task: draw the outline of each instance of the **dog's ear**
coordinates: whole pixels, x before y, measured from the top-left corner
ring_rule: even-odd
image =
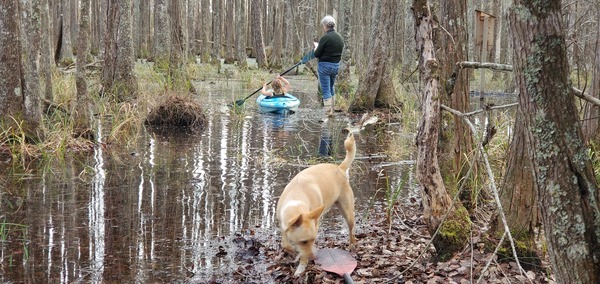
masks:
[[[288,221],[289,227],[292,228],[299,227],[302,223],[302,214],[300,214],[292,218]]]
[[[315,219],[319,218],[319,217],[323,212],[326,206],[322,205],[321,206],[315,209],[308,213],[308,217],[311,219]]]

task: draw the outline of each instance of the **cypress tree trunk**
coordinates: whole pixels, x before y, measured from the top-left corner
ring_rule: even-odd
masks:
[[[78,54],[77,52],[76,73],[76,80],[77,96],[71,106],[71,112],[75,117],[75,131],[81,134],[88,133],[91,129],[89,118],[89,105],[86,72],[86,66],[88,62],[89,50],[90,18],[90,0],[81,0],[80,25],[77,46]]]
[[[168,7],[168,0],[155,0],[154,13],[154,43],[153,50],[154,60],[159,66],[163,64],[169,60],[171,43],[171,35],[169,18]]]
[[[247,38],[246,36],[247,32],[246,27],[248,26],[247,21],[246,12],[246,0],[241,0],[236,2],[236,38],[235,37],[236,45],[236,59],[240,68],[244,69],[247,68],[247,61],[246,44]]]
[[[251,19],[252,39],[254,51],[259,68],[267,68],[268,66],[264,46],[262,26],[261,7],[261,3],[257,0],[253,0],[251,3]]]
[[[19,38],[19,16],[18,1],[0,1],[0,96],[0,118],[6,123],[10,123],[10,117],[22,118],[23,114],[23,90],[21,58],[21,54]]]
[[[235,29],[231,28],[225,28],[225,56],[224,61],[226,64],[230,64],[234,63],[235,59],[235,52],[234,54],[235,46]],[[230,19],[230,21],[234,21],[235,17],[234,5],[234,1],[226,1],[226,19]],[[232,24],[228,20],[229,24],[226,25]]]
[[[583,137],[576,106],[570,92],[570,84],[566,42],[562,19],[561,0],[535,1],[515,0],[509,16],[514,52],[514,66],[516,83],[519,89],[519,106],[527,131],[527,141],[534,175],[538,190],[538,203],[541,210],[541,217],[555,275],[558,283],[600,283],[600,242],[600,196],[587,150],[584,146]]]
[[[132,28],[132,19],[131,10],[132,0],[123,0],[116,2],[110,2],[107,8],[108,14],[107,39],[105,43],[105,47],[104,62],[102,80],[102,92],[112,95],[118,101],[122,101],[133,98],[137,91],[137,82],[133,72],[135,55],[134,54]]]
[[[32,1],[21,7],[24,17],[23,21],[24,27],[24,31],[21,38],[28,43],[22,48],[26,50],[26,57],[23,63],[24,68],[23,79],[24,87],[23,91],[24,107],[24,118],[28,123],[31,130],[37,129],[42,121],[42,116],[40,99],[41,95],[40,80],[40,48],[41,34],[40,1]],[[36,136],[40,136],[38,133]]]
[[[421,189],[424,212],[424,220],[431,235],[441,226],[438,234],[432,242],[437,251],[438,257],[445,259],[463,248],[468,239],[468,228],[470,224],[468,213],[460,203],[452,205],[452,199],[446,190],[438,162],[438,142],[441,117],[440,110],[438,62],[435,56],[436,45],[433,36],[436,23],[427,0],[414,0],[413,5],[413,13],[415,21],[415,37],[419,58],[419,70],[421,83],[420,90],[422,105],[422,116],[420,120],[416,141],[417,145],[417,177]],[[445,221],[442,220],[447,211],[450,211]]]
[[[366,69],[361,74],[355,99],[349,106],[349,111],[353,112],[366,111],[372,110],[376,107],[390,107],[396,105],[395,96],[395,91],[392,84],[391,54],[390,48],[393,24],[393,11],[392,7],[395,2],[390,0],[379,0],[374,3],[373,20],[372,26],[378,28],[372,30],[370,42],[370,46],[369,61]]]
[[[212,37],[213,41],[212,48],[210,51],[211,59],[212,63],[218,66],[220,72],[220,60],[222,53],[222,26],[221,19],[222,5],[222,0],[212,0],[212,7],[213,11],[212,16],[212,32],[213,30]],[[256,0],[252,1],[255,2]]]
[[[59,40],[61,41],[58,60],[59,64],[67,65],[74,62],[73,48],[71,34],[71,4],[72,0],[62,0],[62,6],[60,18],[61,23],[59,32],[60,36]]]

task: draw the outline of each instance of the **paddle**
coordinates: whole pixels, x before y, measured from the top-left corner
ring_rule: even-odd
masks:
[[[314,50],[312,50],[305,54],[301,61],[297,63],[293,66],[280,74],[278,75],[282,76],[286,74],[290,71],[302,64],[304,64],[314,58],[315,58],[314,54]],[[237,100],[233,103],[237,106],[240,106],[244,104],[247,99],[251,97],[262,89],[262,87],[260,87],[251,94],[244,98],[244,99]],[[266,84],[268,85],[272,83],[272,81],[270,81]]]
[[[349,252],[339,249],[331,249],[328,248],[324,249],[320,249],[317,253],[317,259],[314,260],[314,262],[320,265],[322,269],[326,271],[335,273],[343,277],[345,283],[354,283],[350,275],[357,266],[357,261],[351,256]]]

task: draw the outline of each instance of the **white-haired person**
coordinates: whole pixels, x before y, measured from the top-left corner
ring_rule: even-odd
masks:
[[[323,120],[333,115],[334,101],[335,96],[334,89],[335,80],[337,75],[344,45],[344,41],[340,34],[335,31],[335,27],[336,23],[334,17],[327,15],[321,20],[321,24],[325,33],[320,39],[315,49],[314,54],[317,59],[318,57],[318,72],[319,80],[322,92],[323,104],[327,117]]]

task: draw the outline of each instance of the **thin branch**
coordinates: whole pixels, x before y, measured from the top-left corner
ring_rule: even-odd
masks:
[[[484,273],[489,267],[494,258],[495,255],[497,255],[497,253],[502,244],[507,233],[505,231],[502,236],[492,255],[488,260],[485,266],[481,272],[480,277],[478,278],[476,283],[480,283],[481,279],[482,280]]]
[[[523,274],[524,270],[520,264],[513,239],[509,229],[505,214],[499,197],[498,192],[492,170],[485,150],[483,145],[479,144],[478,147],[482,156],[488,177],[490,181],[490,186],[492,190],[495,202],[497,203],[498,209],[503,223],[504,229],[508,236],[513,254],[518,267],[521,274]],[[445,110],[457,116],[462,118],[469,127],[473,133],[477,133],[475,126],[471,122],[464,114],[456,110],[450,108],[442,104],[440,107]]]
[[[462,61],[464,62],[457,62],[456,64],[459,69],[455,71],[455,73],[459,71],[463,68],[471,68],[475,69],[482,68],[490,69],[498,71],[513,71],[513,65],[482,62]],[[571,93],[576,96],[589,102],[597,106],[600,106],[600,99],[586,94],[582,91],[574,87],[571,87]],[[454,86],[451,86],[453,90]]]
[[[582,91],[574,87],[571,87],[571,93],[576,96],[589,102],[597,106],[600,106],[600,99],[587,95]]]
[[[486,111],[491,110],[495,110],[500,109],[513,107],[518,105],[518,103],[512,103],[508,104],[505,104],[505,105],[486,107],[488,108],[476,110],[471,112],[462,114],[464,116],[472,116],[480,113]]]
[[[481,68],[494,70],[497,71],[513,71],[513,69],[512,65],[495,63],[485,62],[480,62],[464,61],[462,62],[457,62],[456,65],[460,68],[468,68],[477,69]]]

